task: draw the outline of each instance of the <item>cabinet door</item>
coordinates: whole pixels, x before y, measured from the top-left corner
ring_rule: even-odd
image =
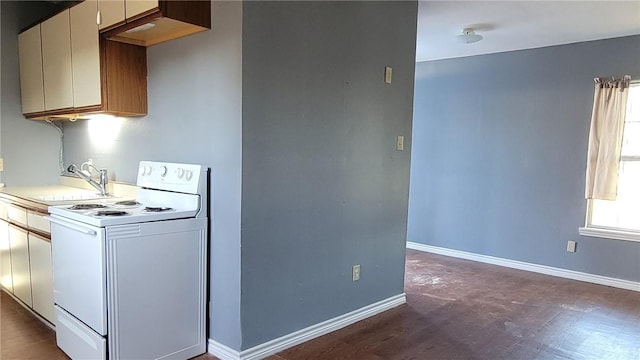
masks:
[[[9,240],[10,244],[13,291],[14,295],[17,297],[30,307],[32,306],[31,289],[30,272],[29,257],[28,240],[27,232],[24,230],[11,225],[9,225]]]
[[[52,323],[54,322],[53,278],[52,273],[51,244],[49,240],[29,232],[28,236],[29,246],[29,253],[31,276],[31,282],[33,306],[34,310]]]
[[[9,236],[9,227],[7,222],[3,220],[0,220],[0,285],[9,291],[13,292],[12,280],[11,265],[11,258]]]
[[[126,18],[129,19],[144,12],[159,7],[159,0],[125,0],[126,12]]]
[[[71,46],[70,35],[69,10],[66,10],[41,23],[43,74],[44,80],[45,110],[52,110],[73,107],[72,77]]]
[[[8,204],[4,203],[5,202],[0,201],[0,219],[5,220],[9,219],[8,218],[7,211]],[[0,158],[0,163],[2,162]]]
[[[22,113],[40,112],[45,110],[44,99],[43,74],[42,62],[40,25],[39,24],[18,35],[19,58],[22,107]]]
[[[101,88],[98,26],[96,22],[97,4],[97,0],[87,0],[70,9],[71,48],[72,62],[72,72],[73,106],[78,107],[97,105],[101,105]]]
[[[103,29],[120,22],[124,22],[125,18],[125,0],[98,0],[98,10],[100,11],[102,20],[101,24],[99,25],[99,29]]]

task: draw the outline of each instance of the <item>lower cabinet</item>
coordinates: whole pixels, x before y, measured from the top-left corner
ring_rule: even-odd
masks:
[[[28,236],[27,231],[13,225],[9,225],[9,237],[11,257],[11,265],[13,285],[13,294],[22,301],[32,308],[31,285]]]
[[[11,265],[11,257],[9,237],[9,226],[7,222],[3,220],[0,220],[0,285],[6,289],[10,292],[13,292],[12,280]]]
[[[54,304],[51,242],[47,235],[50,231],[50,224],[46,213],[35,209],[28,209],[14,203],[10,204],[0,200],[0,284],[4,290],[12,294],[27,306],[51,323],[55,323]]]
[[[52,268],[51,245],[50,240],[30,232],[28,235],[30,268],[31,280],[33,310],[34,310],[52,323],[54,322],[53,276],[52,275]]]

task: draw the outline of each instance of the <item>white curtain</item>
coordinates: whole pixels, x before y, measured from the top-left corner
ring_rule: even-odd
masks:
[[[607,80],[596,78],[593,108],[589,138],[586,177],[585,198],[590,199],[615,200],[617,195],[618,172],[624,127],[630,77],[626,76],[621,80]]]

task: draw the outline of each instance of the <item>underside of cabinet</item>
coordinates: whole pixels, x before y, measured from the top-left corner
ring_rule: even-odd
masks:
[[[105,32],[102,35],[111,40],[143,46],[148,46],[207,30],[211,28],[211,1],[160,1],[158,7],[127,20],[127,23]]]

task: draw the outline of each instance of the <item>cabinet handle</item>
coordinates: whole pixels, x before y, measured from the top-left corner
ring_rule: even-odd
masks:
[[[87,228],[77,225],[73,224],[50,217],[47,217],[49,221],[76,231],[84,233],[90,235],[94,236],[98,234],[95,230]]]

